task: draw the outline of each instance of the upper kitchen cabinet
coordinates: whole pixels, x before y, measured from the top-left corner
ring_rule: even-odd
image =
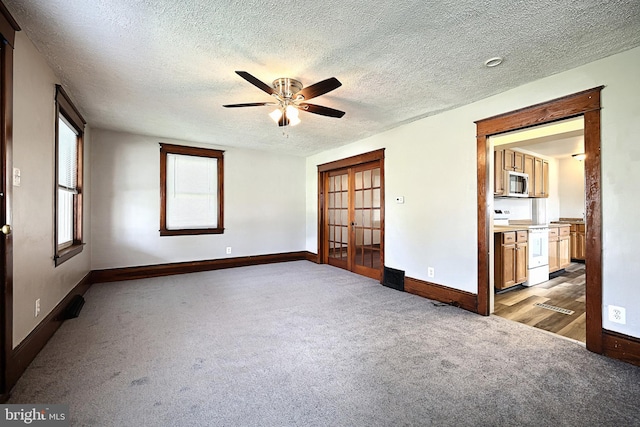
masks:
[[[549,197],[549,164],[547,160],[517,151],[509,149],[494,149],[494,196],[506,196],[505,181],[506,172],[511,171],[526,173],[529,177],[529,184],[528,197],[537,198],[545,198]]]
[[[524,158],[524,173],[528,174],[530,178],[529,193],[529,197],[537,197],[534,190],[534,174],[535,160],[534,156],[525,153]]]
[[[520,172],[524,172],[525,164],[524,158],[525,156],[523,153],[508,149],[504,149],[504,170],[511,171]]]
[[[504,150],[494,150],[494,195],[497,196],[504,195]]]
[[[530,175],[530,182],[533,182],[533,197],[542,198],[549,198],[549,192],[548,190],[549,186],[549,162],[543,159],[535,157],[533,158],[534,162],[533,175]]]

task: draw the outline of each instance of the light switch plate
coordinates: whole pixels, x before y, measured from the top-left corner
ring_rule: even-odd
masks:
[[[13,186],[19,187],[21,183],[21,172],[19,168],[13,168]]]

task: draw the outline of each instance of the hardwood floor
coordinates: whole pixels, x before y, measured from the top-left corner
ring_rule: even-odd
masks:
[[[495,295],[495,315],[574,339],[582,342],[586,342],[585,287],[585,265],[578,263],[572,263],[562,275],[532,287],[521,287],[503,292]],[[562,309],[573,311],[570,315],[542,307],[535,304],[544,304]]]

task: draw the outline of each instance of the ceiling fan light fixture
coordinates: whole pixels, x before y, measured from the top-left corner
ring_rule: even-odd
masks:
[[[288,105],[285,110],[285,113],[290,122],[290,126],[294,126],[300,123],[301,121],[299,118],[299,113],[297,108],[291,105]]]
[[[278,78],[270,86],[245,71],[235,71],[238,75],[259,89],[275,98],[275,102],[258,102],[222,105],[226,108],[249,107],[259,106],[276,105],[277,109],[268,114],[279,126],[296,125],[301,122],[298,116],[299,110],[328,117],[339,118],[343,117],[346,112],[323,106],[301,102],[320,96],[336,89],[342,85],[334,76],[306,87],[298,80],[290,78]]]
[[[278,108],[271,112],[269,115],[274,122],[278,123],[283,115],[283,114],[282,110]]]

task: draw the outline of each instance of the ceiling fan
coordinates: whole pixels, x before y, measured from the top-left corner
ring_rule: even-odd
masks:
[[[247,103],[223,105],[223,107],[230,108],[262,106],[276,106],[277,108],[268,115],[281,126],[294,125],[299,124],[298,110],[330,117],[341,118],[346,112],[327,107],[309,103],[305,101],[327,93],[341,86],[340,82],[334,77],[319,82],[305,88],[300,81],[290,78],[279,78],[273,81],[272,87],[245,71],[235,71],[239,76],[263,91],[274,97],[276,101],[270,102]]]

